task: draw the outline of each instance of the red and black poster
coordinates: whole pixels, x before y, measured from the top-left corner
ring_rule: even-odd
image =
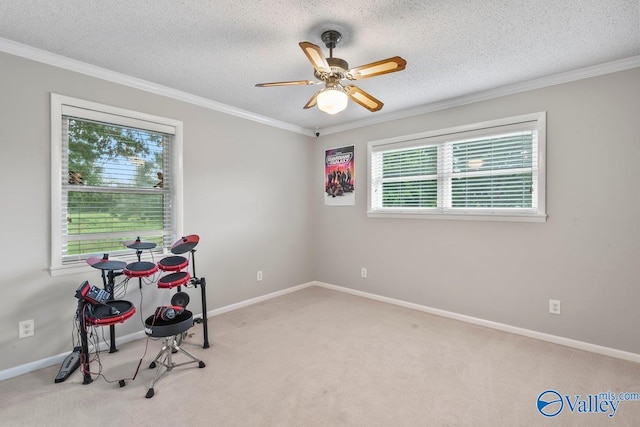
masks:
[[[325,205],[336,206],[355,205],[354,146],[325,150]]]

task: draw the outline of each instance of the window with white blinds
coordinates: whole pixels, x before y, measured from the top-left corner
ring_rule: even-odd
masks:
[[[162,252],[176,240],[179,233],[181,194],[177,154],[181,151],[181,123],[171,120],[52,94],[52,154],[53,195],[52,200],[52,270],[83,264],[87,257],[105,254],[123,256],[136,254],[124,246],[123,241],[138,239],[157,243],[155,251]]]
[[[544,164],[545,144],[545,112],[397,138],[369,142],[369,216],[425,217],[455,219],[478,219],[546,221]]]

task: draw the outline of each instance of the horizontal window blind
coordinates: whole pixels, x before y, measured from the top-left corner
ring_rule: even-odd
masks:
[[[130,253],[130,249],[124,247],[121,242],[139,237],[157,243],[159,251],[170,245],[174,235],[173,226],[174,222],[172,206],[172,151],[173,135],[153,130],[97,121],[82,117],[62,115],[62,166],[61,170],[62,206],[62,264],[83,260],[92,255]],[[102,114],[102,118],[110,116]]]
[[[467,126],[460,130],[454,129],[410,137],[369,143],[370,179],[370,212],[442,213],[463,214],[508,212],[518,214],[538,214],[539,192],[539,124],[537,120],[510,121],[506,119],[497,125],[490,123],[484,127]]]
[[[380,205],[388,208],[400,207],[419,208],[436,207],[437,197],[437,147],[432,146],[411,149],[387,151],[378,153],[374,158],[373,167],[379,183],[381,192]]]
[[[535,174],[533,144],[534,132],[530,130],[521,132],[497,135],[468,141],[454,142],[445,151],[444,163],[451,163],[451,208],[508,208],[517,209],[532,208],[536,202],[533,197],[534,185],[533,178]]]

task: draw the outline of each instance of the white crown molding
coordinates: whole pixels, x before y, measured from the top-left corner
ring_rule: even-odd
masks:
[[[120,84],[220,112],[308,136],[314,136],[316,130],[306,128],[260,115],[205,98],[116,72],[6,39],[0,37],[0,51],[75,72]],[[414,108],[381,115],[340,125],[319,129],[323,136],[382,123],[496,98],[565,83],[625,70],[640,67],[640,55],[628,58],[539,78],[440,101]]]
[[[565,72],[478,92],[454,98],[447,99],[418,107],[377,116],[340,125],[319,129],[323,136],[400,119],[407,118],[423,114],[496,98],[584,79],[640,67],[640,55],[619,60]]]
[[[297,133],[309,136],[315,135],[311,129],[276,120],[205,98],[116,72],[26,45],[8,39],[0,38],[0,51],[60,68],[130,87],[185,102],[205,108]]]

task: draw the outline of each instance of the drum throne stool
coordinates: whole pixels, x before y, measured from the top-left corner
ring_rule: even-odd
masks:
[[[171,307],[159,307],[155,314],[149,317],[145,320],[146,332],[150,337],[161,338],[163,344],[161,349],[149,366],[150,369],[157,368],[155,376],[146,394],[146,398],[152,398],[155,393],[154,388],[157,382],[167,373],[171,371],[176,367],[192,363],[197,363],[199,368],[203,368],[206,366],[204,362],[196,357],[186,350],[180,347],[178,343],[183,334],[192,327],[194,323],[193,314],[189,310],[175,311],[171,314],[170,310],[175,310]],[[177,363],[173,361],[173,357],[178,354],[182,354],[191,360],[185,362]],[[164,315],[159,314],[159,310],[166,310]]]

